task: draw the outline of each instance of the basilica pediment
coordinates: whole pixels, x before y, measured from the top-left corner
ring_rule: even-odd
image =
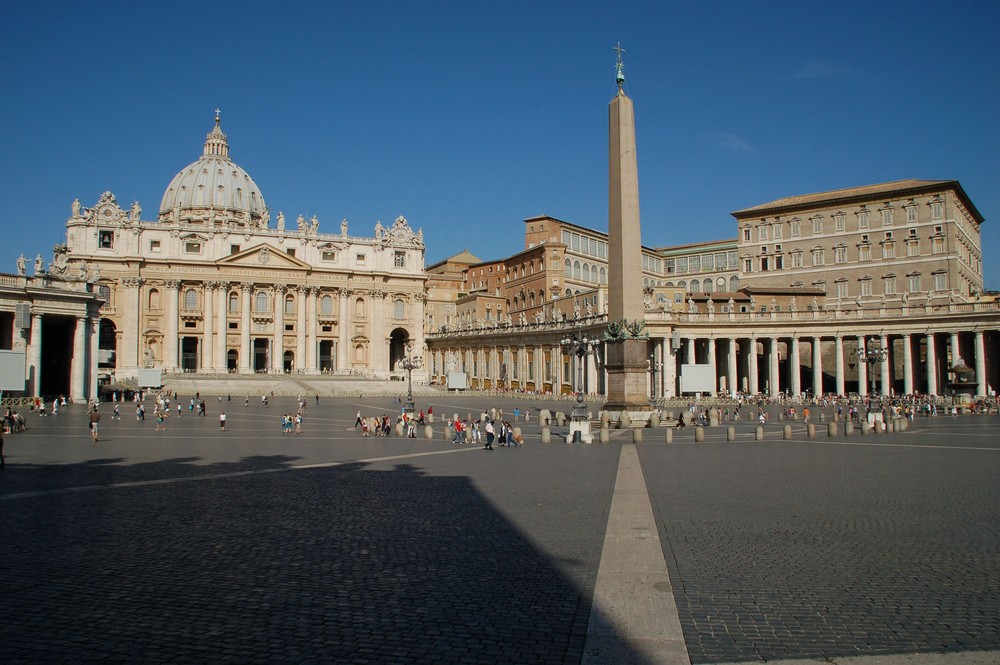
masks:
[[[311,265],[290,255],[274,246],[265,243],[241,251],[226,257],[218,261],[216,265],[225,266],[256,267],[302,269],[312,269]]]

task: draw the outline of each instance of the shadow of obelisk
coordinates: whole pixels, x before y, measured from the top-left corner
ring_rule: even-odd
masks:
[[[624,78],[620,47],[617,47],[617,94],[609,104],[609,220],[608,329],[605,336],[606,346],[607,396],[604,409],[612,414],[624,412],[647,412],[651,409],[646,389],[648,381],[646,357],[647,338],[644,323],[641,240],[634,114],[632,101],[623,91]],[[646,420],[642,415],[631,420]]]

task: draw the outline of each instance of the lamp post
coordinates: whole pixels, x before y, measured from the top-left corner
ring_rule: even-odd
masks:
[[[596,362],[599,362],[598,351],[600,340],[596,338],[589,338],[584,335],[580,336],[575,335],[571,338],[563,338],[560,343],[564,353],[577,358],[576,385],[575,390],[577,397],[572,416],[573,421],[580,421],[587,420],[586,409],[583,403],[583,397],[586,390],[587,360],[588,356],[593,355]]]
[[[655,352],[651,352],[649,356],[649,365],[651,373],[651,385],[650,390],[651,400],[651,404],[655,409],[657,396],[656,395],[656,382],[657,372],[661,370],[661,363],[656,359]]]
[[[868,346],[867,340],[863,351],[856,348],[852,353],[851,360],[860,363],[866,363],[868,366],[868,375],[870,387],[869,391],[869,395],[874,395],[876,386],[875,371],[876,365],[885,362],[888,357],[888,349],[875,346]]]
[[[400,361],[400,365],[407,373],[408,387],[406,407],[408,413],[412,414],[415,410],[412,389],[412,373],[413,369],[418,369],[422,364],[422,357],[415,355],[410,355],[412,351],[412,344],[408,341],[405,346],[406,354]]]

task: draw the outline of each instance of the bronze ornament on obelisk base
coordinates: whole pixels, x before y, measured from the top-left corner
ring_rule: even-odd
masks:
[[[642,259],[634,114],[632,101],[623,91],[624,76],[621,49],[619,45],[616,65],[618,90],[609,107],[609,217],[608,330],[605,335],[606,347],[607,396],[604,409],[608,412],[647,412],[651,410],[648,394],[647,336],[645,331],[642,286]]]

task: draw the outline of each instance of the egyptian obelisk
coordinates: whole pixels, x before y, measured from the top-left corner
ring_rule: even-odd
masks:
[[[648,411],[646,348],[644,326],[640,324],[644,319],[641,240],[634,114],[632,100],[623,92],[624,79],[620,44],[616,66],[617,94],[609,104],[609,265],[608,286],[609,332],[606,351],[607,391],[605,411]],[[620,335],[615,336],[616,325]]]

